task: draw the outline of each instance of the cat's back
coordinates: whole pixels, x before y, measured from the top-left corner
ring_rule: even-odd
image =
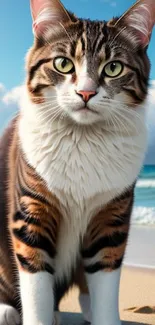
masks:
[[[1,247],[5,245],[6,250],[7,248],[6,242],[7,234],[7,222],[8,204],[9,206],[7,191],[9,180],[8,166],[9,162],[9,154],[11,147],[12,139],[15,131],[15,127],[17,119],[18,118],[14,118],[9,124],[0,138],[0,237]]]
[[[7,302],[18,310],[20,310],[19,295],[16,289],[17,281],[18,278],[14,276],[16,273],[16,266],[9,236],[9,227],[8,223],[9,219],[8,216],[8,212],[10,204],[10,199],[9,195],[8,188],[10,184],[10,170],[9,172],[10,164],[10,153],[12,149],[13,140],[16,133],[16,127],[18,118],[16,116],[9,124],[0,138],[0,277],[1,283],[5,282],[5,287],[2,292],[3,301]]]

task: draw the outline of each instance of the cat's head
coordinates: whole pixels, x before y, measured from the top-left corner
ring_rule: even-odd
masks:
[[[121,108],[138,110],[139,106],[145,100],[147,93],[150,68],[150,64],[147,55],[147,50],[155,20],[155,0],[140,0],[121,17],[112,20],[108,22],[79,19],[65,9],[59,0],[31,0],[31,5],[33,20],[33,28],[35,41],[33,47],[29,53],[27,63],[27,85],[31,101],[38,105],[39,116],[53,120],[62,117],[65,119],[69,119],[80,124],[90,124],[100,121],[110,121],[115,111],[119,120],[119,113],[122,114]]]

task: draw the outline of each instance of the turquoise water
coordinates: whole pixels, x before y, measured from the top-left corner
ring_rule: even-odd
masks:
[[[137,182],[137,184],[135,192],[135,205],[138,206],[151,207],[155,207],[155,166],[149,165],[148,166],[144,166],[144,167],[140,174],[139,178],[139,182]]]
[[[135,192],[135,203],[133,213],[133,222],[141,224],[155,224],[155,165],[145,165],[142,170],[139,176],[136,187]]]
[[[155,181],[155,165],[145,165],[142,170],[139,176],[139,179],[154,179]]]

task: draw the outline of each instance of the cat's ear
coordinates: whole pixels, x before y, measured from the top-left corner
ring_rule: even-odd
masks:
[[[56,25],[61,23],[66,22],[71,20],[69,15],[67,11],[59,0],[30,0],[31,4],[31,9],[33,21],[33,31],[36,36],[42,35],[47,29],[48,29],[49,25]]]
[[[128,28],[128,27],[133,30],[132,31],[136,38],[139,42],[139,45],[143,47],[144,49],[149,44],[152,32],[152,30],[155,24],[155,0],[139,0],[116,22],[116,25],[122,24]]]

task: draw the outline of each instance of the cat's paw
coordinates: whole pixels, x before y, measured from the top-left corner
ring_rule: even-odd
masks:
[[[21,320],[20,317],[20,316],[16,309],[8,305],[4,304],[0,304],[0,325],[19,325]]]

